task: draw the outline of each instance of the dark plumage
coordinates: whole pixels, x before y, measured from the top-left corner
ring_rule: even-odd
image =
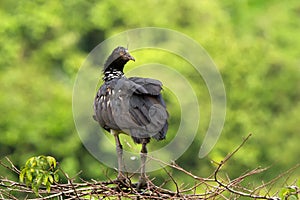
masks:
[[[118,179],[124,179],[122,172],[124,169],[124,165],[122,159],[122,146],[119,139],[119,133],[124,133],[131,136],[135,143],[142,144],[141,157],[142,164],[141,169],[141,175],[138,187],[142,187],[145,183],[145,165],[147,150],[146,145],[152,137],[157,140],[161,140],[165,138],[168,127],[167,119],[168,115],[164,101],[161,95],[162,85],[160,81],[153,79],[136,77],[126,78],[123,72],[124,65],[130,60],[135,60],[124,47],[117,47],[108,58],[104,66],[104,75],[103,80],[105,81],[98,91],[94,103],[94,108],[95,112],[94,119],[106,130],[111,132],[114,136],[116,141],[118,157],[119,170]]]

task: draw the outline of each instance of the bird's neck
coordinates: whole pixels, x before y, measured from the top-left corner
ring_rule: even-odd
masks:
[[[105,81],[109,81],[116,78],[120,78],[124,76],[124,73],[122,71],[113,69],[108,69],[110,70],[106,70],[104,73],[104,75],[103,80]]]

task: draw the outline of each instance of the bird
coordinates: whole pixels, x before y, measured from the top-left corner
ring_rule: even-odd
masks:
[[[116,149],[118,160],[118,173],[117,180],[123,182],[126,178],[124,174],[125,167],[122,155],[123,155],[123,149],[120,141],[119,134],[125,134],[131,136],[135,144],[141,144],[141,149],[140,153],[141,163],[139,180],[136,187],[140,189],[146,186],[147,182],[145,168],[147,157],[147,145],[150,141],[152,137],[158,141],[165,139],[168,128],[168,119],[169,115],[166,108],[166,104],[162,96],[162,82],[156,79],[137,77],[126,77],[123,72],[125,64],[129,61],[135,61],[134,57],[130,55],[127,48],[118,45],[111,53],[104,64],[103,73],[103,83],[96,94],[94,101],[94,120],[98,122],[102,128],[111,133],[114,137],[116,145]]]

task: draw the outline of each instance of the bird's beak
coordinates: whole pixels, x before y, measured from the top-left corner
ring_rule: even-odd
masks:
[[[136,61],[135,60],[135,58],[128,53],[127,52],[126,58],[127,56],[128,60]]]

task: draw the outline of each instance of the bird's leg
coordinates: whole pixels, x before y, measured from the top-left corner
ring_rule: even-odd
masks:
[[[118,159],[118,180],[122,182],[122,180],[123,182],[126,178],[123,173],[124,169],[123,154],[123,150],[118,134],[114,134],[116,144],[116,148]]]
[[[147,142],[142,142],[142,147],[140,155],[141,159],[141,173],[139,178],[139,182],[137,186],[138,189],[140,189],[145,186],[147,182],[146,181],[146,177],[145,168],[147,156],[147,147],[146,149]]]

